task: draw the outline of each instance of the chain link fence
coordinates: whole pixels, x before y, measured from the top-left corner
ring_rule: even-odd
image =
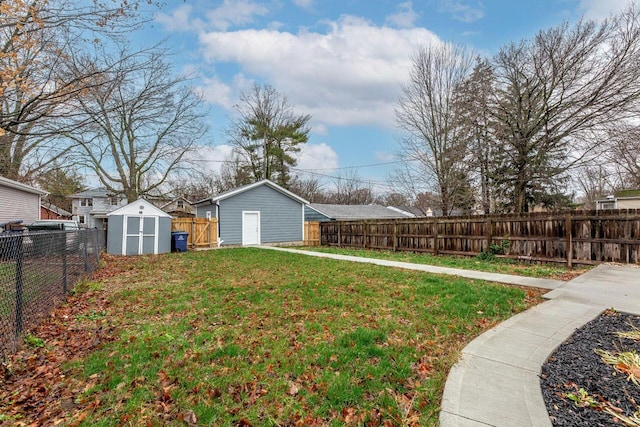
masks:
[[[90,275],[98,266],[100,254],[104,247],[104,234],[97,228],[71,231],[12,231],[0,233],[0,354],[15,352],[22,332],[27,331],[64,299],[77,281]]]

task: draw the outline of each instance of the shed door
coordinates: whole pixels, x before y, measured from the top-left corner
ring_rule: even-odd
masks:
[[[260,245],[260,211],[242,211],[242,245]]]
[[[158,218],[147,216],[125,216],[124,227],[123,254],[128,255],[157,254],[157,236]]]

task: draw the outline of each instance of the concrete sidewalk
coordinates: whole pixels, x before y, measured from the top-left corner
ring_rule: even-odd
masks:
[[[453,275],[466,278],[484,280],[494,282],[517,285],[535,287],[545,289],[555,289],[564,284],[565,282],[557,280],[535,278],[504,274],[452,268],[387,260],[352,256],[302,250],[280,247],[264,246],[260,246],[260,248],[301,254],[318,257],[335,259],[353,262],[365,263],[420,271],[438,274]]]
[[[446,384],[441,407],[440,427],[465,426],[551,426],[542,395],[538,376],[547,357],[578,328],[594,318],[607,308],[611,308],[630,313],[640,314],[640,269],[636,267],[602,265],[544,295],[550,300],[509,319],[481,335],[464,348],[460,359],[450,372]]]

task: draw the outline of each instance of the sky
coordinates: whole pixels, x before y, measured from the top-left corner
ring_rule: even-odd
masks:
[[[574,22],[581,18],[603,19],[629,5],[630,0],[323,0],[167,0],[149,27],[140,36],[138,43],[151,44],[164,39],[174,53],[171,57],[176,71],[188,74],[210,108],[208,147],[198,152],[203,169],[217,171],[232,149],[226,142],[225,132],[240,94],[255,84],[268,83],[287,98],[297,114],[312,115],[309,141],[300,153],[295,171],[302,177],[317,177],[331,185],[335,178],[355,174],[379,192],[394,190],[386,182],[389,174],[398,166],[397,151],[399,132],[396,125],[394,109],[411,67],[411,57],[421,47],[432,43],[451,42],[464,45],[483,56],[491,57],[509,42],[532,37],[540,30],[555,26],[565,21]]]

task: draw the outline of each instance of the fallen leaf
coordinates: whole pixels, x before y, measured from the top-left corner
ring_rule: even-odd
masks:
[[[294,396],[298,394],[299,392],[299,388],[296,384],[295,382],[291,381],[289,383],[289,387],[287,391],[287,394],[291,395],[289,396]]]

